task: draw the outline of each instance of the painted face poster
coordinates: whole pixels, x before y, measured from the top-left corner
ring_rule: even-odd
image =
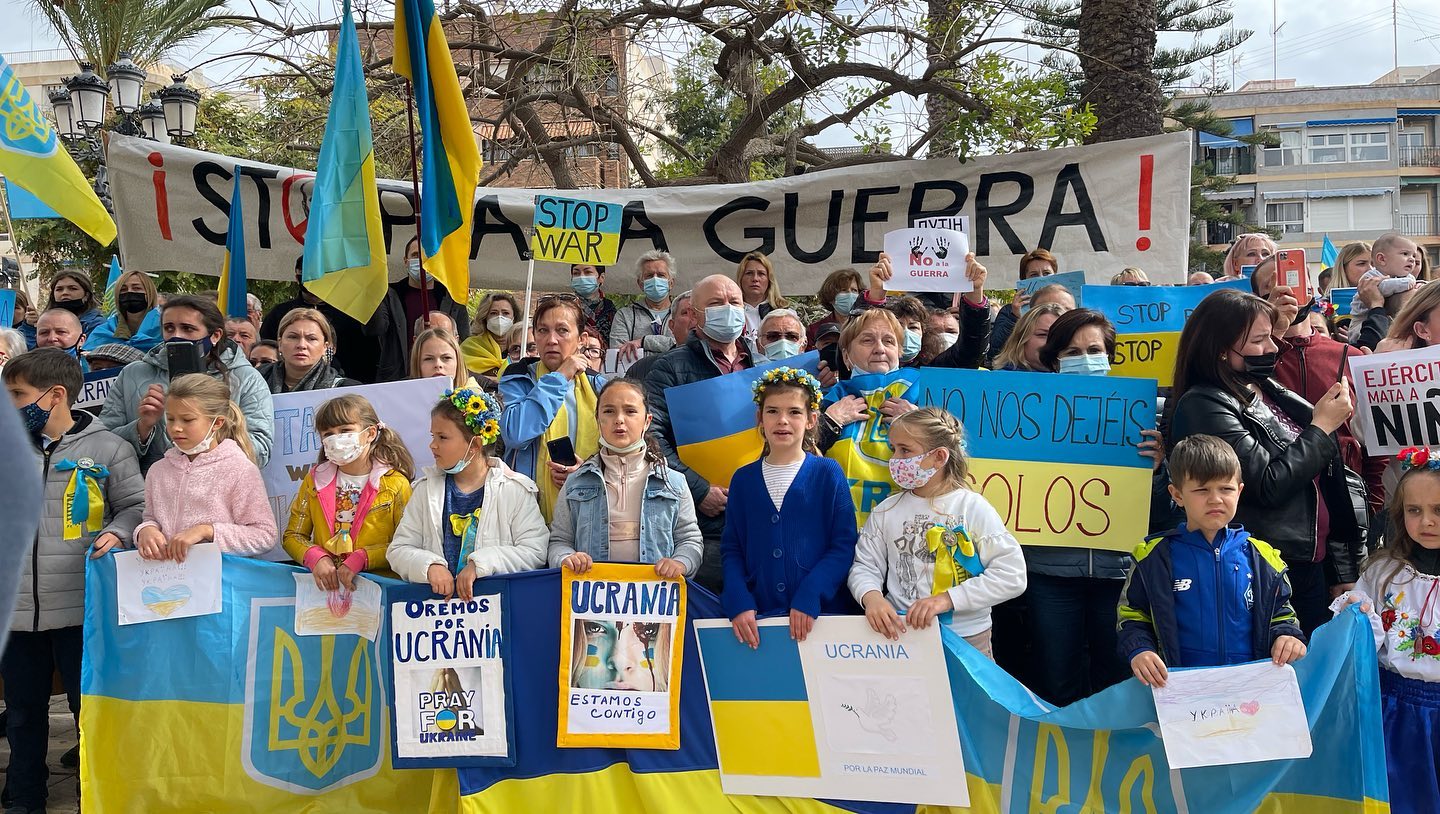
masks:
[[[683,579],[658,578],[651,566],[597,563],[584,575],[562,570],[561,640],[557,745],[561,747],[598,747],[674,749],[680,748],[679,716],[680,682],[686,615],[686,585]]]
[[[394,690],[394,766],[398,768],[493,765],[514,766],[507,654],[504,592],[478,593],[471,599],[414,599],[390,603],[391,658]]]

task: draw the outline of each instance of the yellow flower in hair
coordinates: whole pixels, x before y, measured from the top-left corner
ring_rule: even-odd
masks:
[[[485,411],[486,405],[482,397],[478,395],[472,395],[469,399],[465,406],[466,411],[479,413]]]

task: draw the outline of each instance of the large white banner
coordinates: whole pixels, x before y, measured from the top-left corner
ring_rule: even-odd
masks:
[[[417,475],[421,467],[434,463],[429,449],[430,412],[442,392],[452,384],[449,379],[437,378],[273,395],[275,427],[271,457],[261,473],[279,531],[282,535],[288,523],[291,505],[307,472],[319,461],[323,446],[314,425],[314,412],[325,401],[351,393],[363,396],[370,402],[382,422],[399,433],[414,459]],[[272,551],[276,558],[284,558],[283,550],[278,547]]]
[[[1082,147],[984,157],[962,164],[952,159],[891,161],[745,184],[652,188],[584,190],[585,199],[624,204],[618,272],[606,278],[610,292],[638,292],[631,269],[642,252],[658,247],[676,255],[682,289],[710,273],[732,273],[744,253],[762,250],[774,259],[783,293],[814,294],[830,271],[851,266],[864,270],[878,258],[885,232],[908,227],[917,218],[963,215],[971,219],[970,247],[990,269],[990,287],[1013,287],[1020,255],[1040,245],[1059,255],[1062,271],[1085,269],[1098,284],[1125,266],[1140,266],[1158,283],[1183,283],[1187,266],[1192,135],[1184,132]],[[251,182],[244,185],[248,271],[253,279],[291,280],[302,246],[313,182],[310,173],[117,135],[109,139],[108,168],[125,269],[155,272],[178,270],[217,275],[226,238],[231,180],[237,167]],[[555,190],[480,188],[475,199],[471,281],[476,288],[521,289],[525,282],[526,229],[533,221],[533,197]],[[401,277],[404,245],[415,232],[410,181],[380,180],[381,207],[392,277]],[[568,289],[568,266],[537,262],[535,284],[540,291]]]

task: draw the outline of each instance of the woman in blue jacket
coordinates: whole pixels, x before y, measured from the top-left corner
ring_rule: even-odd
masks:
[[[110,343],[124,344],[146,353],[162,341],[161,314],[157,307],[158,295],[155,285],[148,275],[134,270],[122,274],[117,282],[115,313],[88,333],[84,349],[88,351]]]
[[[806,371],[782,367],[767,371],[754,385],[757,419],[765,444],[763,458],[739,469],[731,479],[722,544],[723,581],[722,605],[740,643],[759,647],[757,617],[788,613],[792,638],[803,641],[822,613],[854,614],[861,612],[844,586],[855,555],[858,532],[849,483],[838,462],[819,456],[814,442],[821,398],[820,383]]]

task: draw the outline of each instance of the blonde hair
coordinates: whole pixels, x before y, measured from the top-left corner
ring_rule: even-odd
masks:
[[[948,491],[959,489],[971,489],[968,479],[968,461],[963,427],[954,415],[938,407],[924,407],[902,414],[893,420],[890,427],[892,433],[897,428],[901,428],[927,450],[946,449],[950,454],[940,472]]]
[[[223,381],[202,373],[194,373],[181,376],[171,381],[166,401],[188,401],[195,405],[201,413],[225,419],[224,425],[216,428],[216,444],[226,439],[233,440],[252,463],[256,462],[255,451],[249,436],[246,419],[236,403],[232,401],[230,387]]]
[[[1414,325],[1418,322],[1426,320],[1433,309],[1440,305],[1440,285],[1425,285],[1414,292],[1408,301],[1400,310],[1392,322],[1387,338],[1394,340],[1412,340],[1416,343],[1422,343],[1416,347],[1424,347],[1430,344],[1414,333]]]
[[[329,321],[319,310],[311,308],[300,308],[288,312],[281,320],[277,330],[277,340],[281,338],[289,327],[299,321],[311,321],[320,327],[322,335],[326,343],[334,350],[336,343],[334,331]]]
[[[1247,233],[1239,235],[1226,253],[1222,266],[1226,276],[1233,277],[1240,276],[1241,257],[1248,249],[1250,244],[1256,240],[1268,245],[1272,256],[1278,249],[1276,242],[1270,235],[1261,233]]]
[[[437,327],[425,330],[416,337],[411,349],[409,369],[409,375],[411,379],[421,378],[420,367],[425,343],[433,339],[437,339],[446,343],[455,354],[456,368],[453,378],[453,388],[460,389],[469,385],[469,373],[465,364],[465,358],[460,348],[459,342],[455,335],[446,329]]]
[[[904,331],[897,318],[888,308],[870,308],[853,315],[846,323],[841,332],[838,343],[842,351],[848,351],[848,347],[853,340],[873,322],[880,321],[892,331],[898,346],[904,336]]]
[[[484,296],[479,303],[474,316],[471,321],[470,334],[481,335],[488,332],[487,322],[494,304],[498,301],[507,302],[511,307],[513,323],[517,325],[522,321],[521,309],[516,298],[511,293],[500,291],[492,291]]]
[[[1131,282],[1137,282],[1146,283],[1150,282],[1147,274],[1141,269],[1137,267],[1125,267],[1111,278],[1110,285],[1120,285],[1127,281],[1127,276]]]
[[[1336,279],[1332,279],[1332,287],[1351,287],[1346,271],[1348,264],[1361,255],[1371,255],[1371,245],[1363,241],[1357,241],[1346,244],[1340,251],[1334,266]]]
[[[738,264],[734,279],[737,284],[741,283],[745,269],[749,262],[754,261],[758,262],[765,268],[767,275],[767,287],[765,297],[766,301],[772,309],[786,308],[789,304],[788,300],[781,295],[773,264],[766,254],[755,250],[745,255]]]
[[[1035,370],[1024,357],[1024,348],[1041,316],[1048,314],[1057,318],[1065,313],[1066,309],[1058,303],[1045,303],[1031,307],[1022,315],[1004,344],[993,360],[993,366],[998,369],[1008,366],[1021,370],[1031,371]]]
[[[317,434],[348,424],[359,425],[363,429],[373,426],[378,428],[376,437],[369,451],[371,458],[386,464],[399,473],[407,480],[414,479],[414,465],[412,457],[398,433],[381,422],[373,406],[365,397],[355,394],[347,394],[322,403],[314,412],[314,427]],[[326,460],[322,450],[319,461]]]

